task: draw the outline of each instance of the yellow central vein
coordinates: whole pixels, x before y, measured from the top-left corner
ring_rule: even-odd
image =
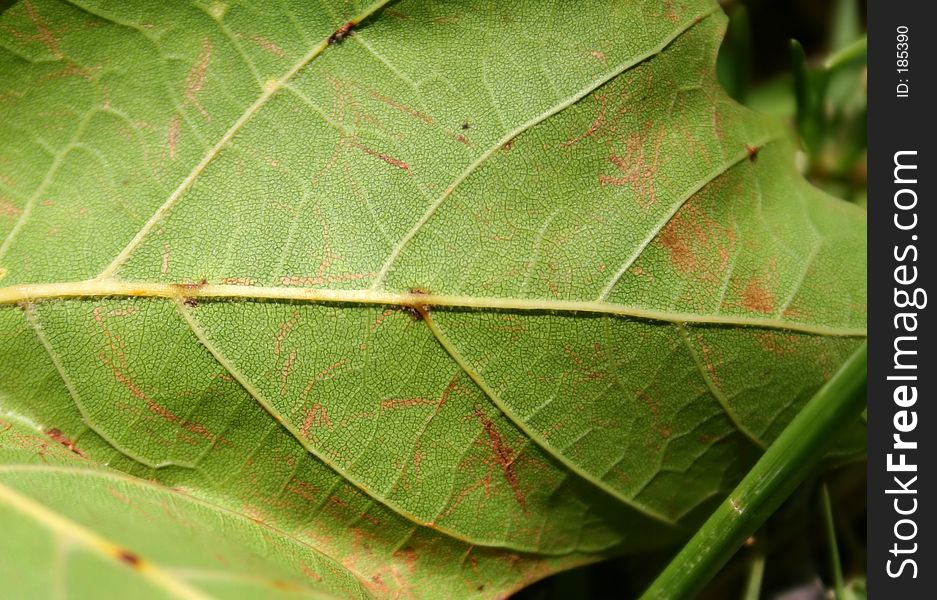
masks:
[[[4,504],[46,527],[60,537],[77,542],[117,564],[122,565],[121,558],[127,551],[123,548],[82,525],[71,520],[24,494],[0,483],[0,504]],[[169,592],[175,597],[191,600],[210,600],[210,597],[183,582],[152,562],[141,560],[132,567],[141,576]]]
[[[222,149],[264,105],[300,71],[330,46],[327,38],[315,46],[278,79],[266,83],[260,95],[231,126],[154,213],[131,240],[105,269],[98,275],[98,279],[105,279],[114,275],[134,250],[202,173],[211,161],[218,156]],[[350,21],[356,24],[371,16],[391,0],[379,0],[371,5]]]
[[[196,285],[147,282],[129,282],[112,279],[96,279],[83,281],[41,284],[26,284],[0,288],[0,305],[72,298],[151,297],[174,299],[196,298],[201,299],[231,299],[284,301],[326,304],[330,303],[511,311],[597,314],[663,322],[721,326],[732,326],[787,330],[819,335],[843,337],[865,337],[866,328],[795,322],[773,317],[760,317],[726,314],[697,314],[625,305],[601,301],[560,300],[505,297],[481,297],[460,295],[399,293],[366,289],[326,289],[310,287],[272,287],[219,284]]]

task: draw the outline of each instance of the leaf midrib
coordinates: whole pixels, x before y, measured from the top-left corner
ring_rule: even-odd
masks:
[[[226,284],[185,284],[125,281],[113,279],[94,279],[79,281],[44,284],[25,284],[0,288],[0,305],[18,305],[36,302],[88,298],[154,298],[175,299],[280,301],[315,304],[349,304],[416,307],[463,310],[512,311],[538,313],[603,315],[652,321],[707,326],[746,327],[781,330],[836,337],[866,337],[866,328],[790,321],[774,317],[754,317],[726,314],[705,314],[663,310],[599,301],[563,300],[510,297],[486,297],[459,295],[402,293],[361,289],[328,289],[312,287],[272,287]]]

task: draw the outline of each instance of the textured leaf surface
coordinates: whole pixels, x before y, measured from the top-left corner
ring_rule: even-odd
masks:
[[[309,544],[225,508],[193,499],[186,494],[102,468],[61,445],[22,421],[0,420],[0,514],[6,531],[0,543],[4,598],[80,597],[121,597],[131,588],[135,598],[161,598],[167,595],[198,599],[219,595],[232,598],[281,597],[331,598],[336,597],[369,598],[364,586],[340,565],[317,552]]]
[[[228,597],[230,571],[344,597],[359,591],[379,597],[499,596],[558,569],[613,554],[677,541],[732,485],[864,336],[864,212],[814,190],[797,175],[782,127],[734,105],[715,84],[713,61],[724,23],[716,5],[705,1],[541,3],[433,2],[158,3],[20,2],[2,15],[0,31],[0,409],[48,434],[7,461],[5,517],[28,501],[123,548],[127,532],[169,572],[185,568],[165,548],[185,545],[192,532],[140,519],[162,501],[212,533],[242,561],[192,556],[193,568],[225,572],[212,584],[181,578],[198,591]],[[48,565],[65,535],[41,520],[22,524],[47,545],[22,560]],[[66,469],[22,467],[57,445],[81,459],[86,478]],[[303,581],[296,559],[339,568],[332,580]],[[134,572],[84,548],[80,556],[121,579]],[[266,529],[276,532],[254,570],[241,568]],[[119,510],[104,492],[112,480],[128,500]],[[343,41],[332,35],[348,22],[360,23]],[[840,451],[855,452],[862,442],[858,431]]]

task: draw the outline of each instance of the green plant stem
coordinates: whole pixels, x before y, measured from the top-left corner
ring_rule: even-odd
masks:
[[[830,566],[834,582],[835,596],[836,600],[846,600],[845,586],[838,548],[832,506],[827,485],[824,482],[821,491],[824,518],[827,534],[831,564]]]
[[[829,71],[834,71],[854,63],[866,60],[867,48],[867,37],[863,36],[850,44],[834,52],[824,63],[824,68]]]
[[[743,600],[758,600],[761,596],[761,592],[766,560],[764,543],[757,543],[754,556],[751,561],[748,578],[746,584]]]
[[[839,49],[844,47],[861,35],[862,26],[859,11],[859,3],[854,0],[837,0],[833,9],[831,39],[831,47],[835,49]]]
[[[823,386],[785,429],[740,483],[668,565],[642,596],[642,600],[660,599],[675,600],[694,597],[757,528],[769,517],[803,480],[813,467],[821,460],[836,438],[836,433],[846,424],[858,419],[865,405],[865,388],[867,380],[867,342],[861,346],[832,378]]]
[[[751,76],[751,30],[748,13],[744,5],[735,5],[729,9],[729,22],[723,47],[721,48],[717,68],[720,80],[732,98],[741,103],[745,103],[749,92]]]
[[[811,111],[812,105],[810,101],[809,78],[806,56],[802,46],[797,40],[790,40],[791,63],[791,69],[793,74],[794,92],[797,107],[796,118],[797,124],[803,136],[803,131],[805,123]]]

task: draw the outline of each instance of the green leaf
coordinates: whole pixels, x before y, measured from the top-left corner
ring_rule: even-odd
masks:
[[[616,554],[660,547],[685,538],[865,337],[865,213],[813,189],[797,175],[784,127],[738,106],[717,86],[713,64],[726,19],[709,1],[559,4],[282,2],[274,4],[53,1],[17,3],[0,20],[0,411],[32,423],[91,463],[147,481],[139,502],[180,492],[279,534],[283,543],[340,566],[374,597],[496,597],[562,568]],[[66,481],[45,470],[9,489],[105,539],[97,525],[133,514],[99,502],[94,476]],[[204,526],[235,547],[242,541],[216,518]],[[862,452],[862,431],[857,424],[838,453]],[[49,489],[74,489],[75,507],[45,496]],[[41,570],[42,553],[21,557]],[[270,569],[288,568],[270,551]]]
[[[364,585],[339,564],[297,538],[224,507],[191,497],[182,490],[175,490],[107,469],[50,440],[24,422],[12,419],[0,421],[0,514],[5,532],[0,543],[4,598],[83,597],[116,597],[131,587],[138,598],[182,597],[203,599],[216,595],[233,598],[280,597],[369,597]]]

